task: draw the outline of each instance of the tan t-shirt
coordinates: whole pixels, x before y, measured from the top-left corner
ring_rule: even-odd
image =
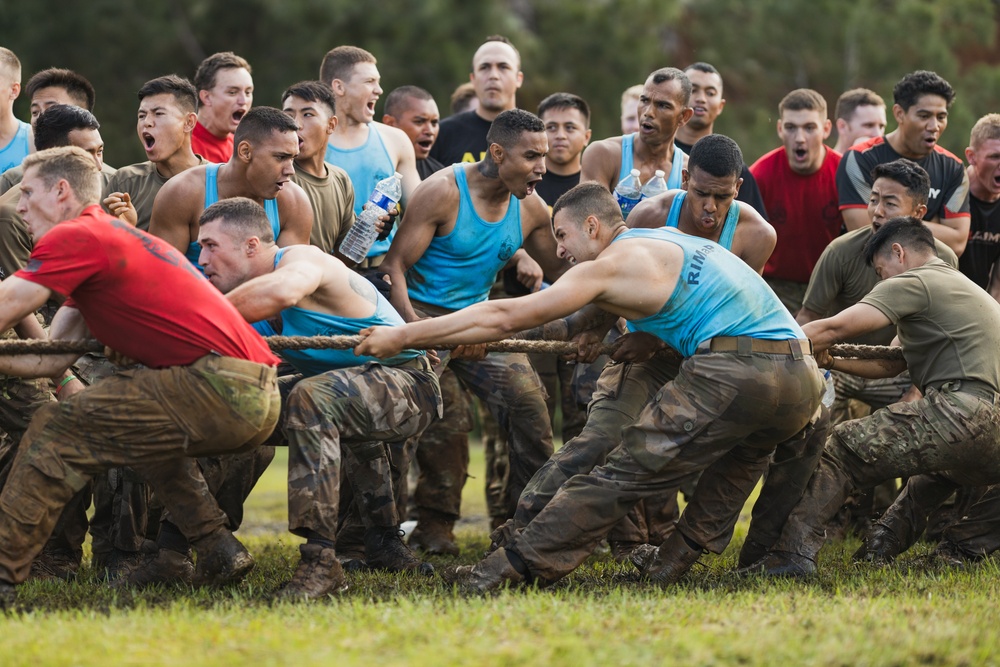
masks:
[[[128,193],[137,213],[137,228],[148,231],[154,199],[159,190],[168,179],[159,174],[153,162],[147,161],[120,168],[105,185],[103,197],[107,197],[111,192],[121,192]],[[198,155],[199,165],[208,164],[204,158]]]
[[[871,227],[867,226],[847,233],[832,241],[823,252],[812,273],[803,302],[803,307],[824,317],[830,317],[861,301],[880,282],[875,270],[865,262],[863,250],[865,244],[872,234]],[[889,327],[863,335],[846,342],[868,345],[889,345],[895,336],[895,327]],[[958,268],[958,258],[948,246],[935,239],[938,257],[953,267]]]
[[[340,245],[354,221],[354,189],[349,176],[345,170],[325,162],[327,169],[327,177],[318,178],[303,171],[296,165],[292,180],[305,191],[310,201],[314,216],[314,221],[309,242],[327,253],[333,253]]]
[[[880,282],[861,302],[875,307],[896,324],[905,359],[914,385],[923,390],[930,384],[946,381],[971,379],[987,383],[995,389],[1000,388],[1000,305],[985,291],[957,270],[936,257],[921,266]]]
[[[0,279],[8,277],[25,266],[28,260],[33,246],[27,226],[20,215],[16,213],[16,208],[20,195],[20,188],[13,188],[0,196]]]

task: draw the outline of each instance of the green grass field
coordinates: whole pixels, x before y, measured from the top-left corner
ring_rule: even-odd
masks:
[[[823,550],[820,576],[806,582],[739,580],[731,575],[745,522],[725,555],[705,557],[679,585],[663,590],[637,581],[630,567],[617,565],[606,555],[593,556],[581,569],[552,589],[505,592],[486,598],[466,597],[439,578],[368,574],[350,576],[351,589],[340,598],[314,603],[271,605],[270,594],[289,577],[297,557],[297,539],[285,534],[285,450],[281,450],[250,500],[241,536],[259,563],[249,579],[232,589],[210,591],[171,587],[132,593],[110,591],[96,582],[87,569],[75,584],[30,583],[20,588],[20,611],[0,617],[0,665],[273,665],[298,664],[359,665],[651,665],[983,665],[1000,663],[1000,614],[997,609],[1000,590],[997,562],[989,559],[965,571],[943,570],[927,558],[928,547],[920,546],[890,568],[855,567],[848,561],[856,540]],[[464,491],[467,519],[460,525],[461,558],[433,560],[438,569],[476,561],[487,545],[480,450],[473,448],[472,478]]]

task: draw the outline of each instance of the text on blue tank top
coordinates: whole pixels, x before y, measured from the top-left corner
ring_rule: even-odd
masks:
[[[717,243],[727,250],[731,251],[740,213],[739,202],[733,201],[726,218],[723,224],[723,228]],[[672,201],[671,207],[664,227],[679,228],[679,218],[683,202],[686,197],[686,191],[679,191]]]
[[[357,335],[360,330],[372,326],[401,326],[404,322],[388,301],[372,287],[376,300],[375,312],[367,318],[346,318],[295,307],[281,310],[282,326],[281,336],[314,336]],[[355,356],[353,350],[309,349],[305,350],[284,350],[279,353],[281,357],[290,363],[300,372],[307,376],[316,375],[331,370],[356,366],[375,361],[387,366],[397,365],[426,354],[421,351],[407,349],[393,357],[381,360],[370,356]],[[257,332],[264,336],[278,335],[268,321],[260,321],[252,325]],[[276,267],[286,249],[279,249],[275,259]]]
[[[633,157],[634,141],[639,133],[634,133],[622,136],[622,143],[621,161],[618,179],[619,181],[629,174],[633,168]],[[666,179],[668,189],[678,189],[682,187],[682,175],[684,159],[686,155],[682,150],[674,146],[674,155],[670,173]]]
[[[369,124],[368,137],[363,145],[350,149],[339,149],[327,143],[325,161],[344,169],[348,174],[355,191],[354,210],[355,216],[359,215],[378,183],[396,172],[396,168],[380,135],[373,125]],[[395,226],[387,239],[374,243],[366,256],[371,257],[385,254],[395,234]],[[383,206],[386,211],[390,207]]]
[[[220,164],[210,163],[206,165],[206,173],[204,207],[206,209],[213,204],[219,201],[217,181]],[[272,232],[276,241],[281,231],[280,225],[278,204],[276,199],[266,199],[263,204],[268,219],[271,223]],[[190,262],[203,271],[198,262],[201,248],[199,242],[192,242],[187,249],[186,256]]]
[[[486,300],[497,273],[523,244],[521,221],[520,201],[511,194],[505,216],[499,222],[486,222],[475,212],[462,163],[451,165],[461,197],[454,228],[448,235],[433,237],[423,255],[409,270],[406,275],[409,298],[445,308],[458,309]]]
[[[631,229],[619,235],[613,242],[642,239],[673,243],[681,248],[684,254],[683,266],[675,288],[659,312],[651,316],[629,322],[629,330],[646,332],[655,335],[686,357],[693,355],[700,343],[718,336],[745,336],[768,340],[783,340],[805,337],[801,329],[761,277],[742,261],[714,242],[665,227],[658,229]]]

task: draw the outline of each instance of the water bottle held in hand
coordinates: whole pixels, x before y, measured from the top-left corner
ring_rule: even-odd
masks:
[[[665,172],[661,170],[656,170],[653,178],[641,187],[641,193],[642,199],[649,198],[658,195],[667,191],[668,187],[665,178]]]
[[[353,261],[359,263],[364,260],[369,250],[374,243],[378,234],[376,226],[379,218],[387,214],[402,197],[401,174],[397,172],[376,184],[367,204],[349,231],[340,248],[341,253]]]
[[[638,204],[642,197],[640,177],[640,171],[637,169],[632,169],[630,173],[621,180],[615,188],[614,193],[615,198],[621,208],[623,219],[627,217],[630,211]]]

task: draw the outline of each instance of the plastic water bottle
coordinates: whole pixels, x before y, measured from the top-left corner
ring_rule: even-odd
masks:
[[[614,193],[615,198],[621,208],[623,219],[628,217],[629,212],[638,204],[642,197],[640,177],[640,171],[637,169],[632,169],[629,175],[622,179],[615,188]]]
[[[668,191],[668,187],[665,178],[665,172],[662,170],[656,170],[653,178],[641,187],[641,198],[646,199]]]
[[[375,187],[366,206],[352,226],[340,247],[340,252],[354,262],[359,263],[365,259],[369,250],[376,240],[378,233],[376,227],[379,218],[386,215],[401,198],[402,194],[402,175],[397,172],[391,176],[379,182]]]
[[[834,381],[830,370],[823,369],[825,384],[825,389],[824,394],[821,400],[822,404],[828,408],[832,408],[834,402],[836,397],[836,391]]]

